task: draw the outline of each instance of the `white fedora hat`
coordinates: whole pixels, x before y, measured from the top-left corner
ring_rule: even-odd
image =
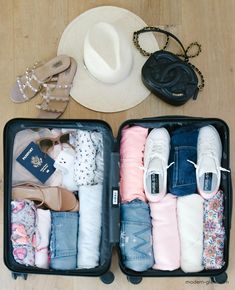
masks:
[[[73,86],[70,93],[73,98],[82,105],[93,110],[103,112],[116,112],[128,109],[137,105],[145,99],[150,93],[148,89],[143,85],[141,78],[141,69],[147,58],[142,56],[132,43],[133,32],[142,28],[147,25],[140,17],[125,9],[112,6],[101,6],[85,12],[72,21],[66,28],[61,37],[58,48],[58,55],[65,54],[74,58],[77,62],[77,71],[73,82]],[[157,41],[152,33],[149,33],[140,38],[144,48],[149,51],[155,51],[159,49]]]

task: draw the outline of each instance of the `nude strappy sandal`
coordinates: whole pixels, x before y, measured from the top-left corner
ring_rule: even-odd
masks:
[[[28,101],[34,97],[42,88],[42,85],[46,82],[50,80],[53,76],[58,74],[67,69],[70,65],[70,57],[63,55],[61,55],[54,58],[46,63],[39,62],[34,64],[32,68],[27,68],[25,73],[17,78],[16,82],[13,87],[11,93],[10,97],[12,101],[16,103],[20,103]]]
[[[41,104],[35,105],[40,111],[38,118],[57,118],[63,114],[68,104],[69,100],[69,96],[72,85],[73,80],[76,72],[77,66],[76,61],[72,58],[70,58],[71,65],[68,69],[58,75],[57,82],[50,82],[43,84],[44,89],[41,91],[42,100]]]
[[[39,207],[43,205],[52,210],[57,211],[79,211],[79,203],[74,194],[70,191],[64,188],[52,186],[53,187],[45,186],[40,186],[36,184],[32,183],[27,183],[23,184],[20,184],[12,187],[12,198],[15,200],[19,200],[28,199],[34,201],[38,201],[40,204],[37,206]]]

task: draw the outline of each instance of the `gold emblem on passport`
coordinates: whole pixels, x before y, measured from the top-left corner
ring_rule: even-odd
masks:
[[[41,157],[40,159],[38,156],[32,156],[31,161],[31,162],[34,168],[35,167],[36,168],[42,165],[43,161]]]

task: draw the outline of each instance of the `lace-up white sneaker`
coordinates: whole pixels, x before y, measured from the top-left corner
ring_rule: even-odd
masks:
[[[203,198],[208,199],[214,196],[218,192],[220,184],[221,176],[221,171],[230,171],[221,167],[222,150],[222,146],[220,137],[218,132],[213,126],[209,125],[209,126],[202,127],[199,131],[197,147],[197,165],[194,164],[196,168],[196,172],[197,186],[199,192]]]
[[[148,136],[146,141],[144,155],[144,187],[146,196],[149,202],[154,202],[158,201],[166,195],[167,185],[167,174],[168,162],[170,150],[170,136],[168,132],[165,128],[156,128],[151,131]]]

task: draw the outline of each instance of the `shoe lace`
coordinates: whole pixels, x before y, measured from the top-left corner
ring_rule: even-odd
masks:
[[[231,171],[227,169],[220,166],[218,167],[220,171],[226,172],[230,172]],[[187,160],[188,162],[192,164],[193,164],[193,165],[197,170],[198,166],[198,165],[192,161],[188,159]]]
[[[164,161],[163,156],[162,158],[163,154],[163,153],[165,149],[168,145],[166,142],[161,142],[161,141],[154,143],[152,148],[155,153],[153,154],[151,159],[155,158],[156,157],[161,160]],[[167,164],[167,169],[173,165],[174,163],[175,162],[171,162],[168,166]]]
[[[149,160],[154,160],[152,159],[157,158],[163,161],[165,161],[163,157],[162,158],[163,154],[163,152],[164,148],[168,145],[163,142],[157,142],[159,143],[154,143],[152,146],[152,151],[155,152],[155,153],[151,155],[151,159]],[[147,170],[148,169],[143,166],[139,166],[138,168],[142,169],[146,173]],[[167,169],[171,167],[175,162],[171,162],[168,166],[167,164]]]
[[[150,160],[154,159],[155,157],[163,161],[165,161],[163,157],[162,157],[164,152],[163,150],[165,149],[167,145],[166,142],[159,141],[157,142],[152,143],[152,151],[155,152],[155,153],[151,155],[151,159]],[[147,168],[144,166],[138,166],[139,169],[144,170],[144,174],[145,173],[147,172]],[[171,162],[168,166],[167,164],[167,169],[173,165],[174,163],[175,162]]]

